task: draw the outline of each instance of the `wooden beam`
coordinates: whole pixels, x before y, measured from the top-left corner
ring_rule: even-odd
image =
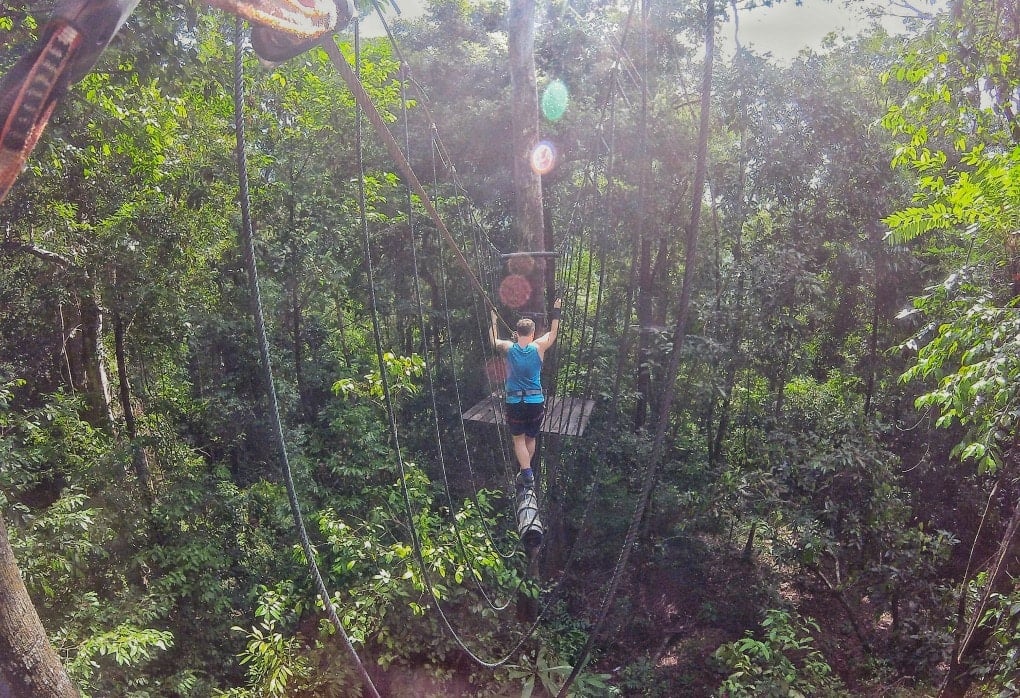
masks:
[[[550,396],[546,403],[546,411],[541,428],[541,432],[571,436],[582,436],[594,410],[594,400],[570,397]],[[505,425],[505,413],[503,395],[494,392],[464,412],[463,419],[488,424]]]

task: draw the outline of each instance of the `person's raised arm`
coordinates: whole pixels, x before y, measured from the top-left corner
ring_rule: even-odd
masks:
[[[500,340],[498,337],[498,324],[499,320],[495,309],[494,308],[490,310],[490,341],[494,349],[498,351],[506,352],[512,343],[507,340]]]
[[[552,312],[550,315],[550,329],[544,334],[536,339],[535,343],[542,352],[551,347],[556,340],[560,322],[562,299],[558,297],[554,303]]]

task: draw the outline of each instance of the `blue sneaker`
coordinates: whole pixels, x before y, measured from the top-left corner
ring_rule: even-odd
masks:
[[[535,484],[535,478],[533,470],[530,467],[519,471],[517,476],[516,483],[519,488],[529,489],[530,488],[534,488]]]

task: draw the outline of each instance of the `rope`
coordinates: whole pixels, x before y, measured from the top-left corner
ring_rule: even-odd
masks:
[[[414,172],[361,83],[340,51],[332,34],[321,44],[358,103],[382,140],[390,156],[430,217],[454,253],[456,260],[465,271],[476,290],[484,299],[487,306],[498,314],[498,310],[486,291],[474,274],[468,262]]]
[[[695,266],[699,208],[707,166],[707,150],[704,136],[708,127],[710,103],[706,97],[711,90],[713,72],[715,3],[711,0],[707,5],[705,24],[706,41],[702,85],[702,105],[699,122],[699,144],[692,197],[692,214],[687,233],[687,255],[677,321],[673,337],[673,352],[667,372],[664,393],[660,402],[658,422],[639,500],[636,504],[623,546],[600,610],[599,616],[569,677],[558,693],[556,698],[563,698],[586,664],[595,641],[603,627],[616,594],[631,551],[637,541],[638,530],[651,496],[658,470],[664,455],[666,438],[669,428],[669,413],[676,394],[676,381],[679,371],[683,342],[686,335],[687,315]]]
[[[402,487],[402,493],[406,513],[409,519],[413,553],[421,574],[421,580],[444,627],[456,644],[472,661],[485,668],[493,669],[502,666],[512,658],[537,629],[537,622],[523,635],[505,655],[494,660],[485,660],[469,648],[453,627],[439,602],[441,597],[432,584],[424,558],[415,522],[415,513],[406,484],[407,477],[389,380],[385,367],[379,319],[378,300],[375,288],[375,273],[368,222],[365,209],[362,115],[367,111],[359,98],[356,120],[357,164],[360,173],[358,185],[364,250],[368,280],[374,341],[390,435],[395,449]],[[340,55],[340,61],[347,69],[353,82],[361,83]],[[371,119],[372,111],[379,115],[365,94],[363,100],[373,107],[367,114]],[[332,45],[334,52],[339,53],[332,39],[325,42],[326,46]],[[383,124],[383,130],[389,135]]]
[[[464,455],[471,485],[471,498],[477,509],[481,509],[477,497],[477,484],[465,421],[463,417],[464,411],[456,358],[453,351],[452,330],[450,330],[450,366],[453,390],[459,417],[460,437],[464,447]],[[441,300],[447,330],[452,327],[446,269],[441,249],[437,249],[442,293]],[[481,521],[490,545],[505,561],[513,558],[520,549],[520,539],[509,553],[504,554],[497,546],[483,516]],[[437,196],[439,188],[438,175],[436,164],[437,146],[437,134],[433,127],[431,141],[433,188]],[[503,458],[504,468],[508,481],[512,479],[508,469],[509,457],[505,440],[500,439],[501,451]],[[452,508],[453,503],[446,475],[445,463],[443,463],[443,475]],[[509,501],[511,518],[515,515],[513,503]],[[483,338],[483,346],[492,346]]]
[[[316,563],[313,548],[305,527],[296,492],[285,441],[271,362],[254,248],[254,236],[251,218],[245,145],[243,102],[242,23],[238,17],[235,21],[234,48],[234,95],[235,127],[237,146],[236,152],[242,225],[242,239],[245,265],[249,281],[253,319],[257,334],[263,377],[269,400],[270,415],[291,511],[308,567],[329,620],[341,638],[345,649],[355,665],[366,691],[375,698],[379,698],[379,694],[337,615],[336,609]]]
[[[360,105],[369,116],[379,132],[392,156],[404,174],[410,188],[418,194],[430,215],[436,223],[437,227],[458,256],[458,262],[468,270],[471,281],[479,291],[489,309],[494,306],[475,276],[467,266],[462,254],[435,210],[424,191],[421,187],[392,137],[389,133],[375,109],[359,84],[353,76],[349,76],[350,70],[334,43],[330,42],[325,48],[358,100]],[[441,606],[437,602],[436,607],[444,624],[453,636],[455,640],[468,655],[479,664],[493,668],[503,663],[515,652],[516,648],[504,658],[495,662],[486,662],[469,650],[463,643],[460,637],[456,634],[442,610]],[[532,628],[517,645],[518,649],[526,641],[555,599],[565,574],[563,574],[554,586],[553,591]],[[597,476],[592,483],[586,508],[582,520],[582,530],[586,528],[588,519],[593,509],[598,480]],[[593,378],[594,348],[594,331],[593,329],[591,348],[588,355],[589,364],[587,374],[586,389],[590,390]],[[425,585],[432,590],[421,556],[420,545],[418,544],[416,531],[411,531],[415,544],[415,553],[419,560]],[[601,311],[601,296],[605,275],[605,266],[603,263],[601,270],[599,288],[596,305],[596,319]],[[577,555],[581,539],[580,535],[574,545],[568,558],[567,569],[572,564]],[[587,297],[590,297],[590,293],[592,281],[592,268],[593,260],[589,256],[587,291]],[[395,417],[392,411],[392,406],[388,402],[388,412],[390,413],[391,429],[396,437],[396,428]],[[408,515],[413,518],[414,514],[409,499],[405,489],[405,504],[408,508]],[[445,163],[449,163],[449,158],[442,149],[440,144],[440,156]],[[385,374],[383,371],[384,386],[384,395],[388,390]],[[573,268],[577,270],[576,277],[580,277],[579,264],[574,264]],[[584,310],[586,320],[589,305],[587,303]],[[433,119],[431,127],[435,135],[436,129]],[[609,95],[613,94],[613,83],[609,88]],[[609,100],[607,98],[603,108],[603,114]],[[401,468],[403,469],[402,460],[400,456],[398,446],[398,457],[401,461]],[[440,442],[441,451],[441,439],[437,430],[437,438]],[[418,275],[416,266],[415,270],[416,284]],[[581,255],[581,250],[579,246],[576,254]],[[420,289],[415,288],[418,294],[420,299]],[[582,327],[588,324],[585,322],[581,322]],[[394,44],[394,48],[399,54],[399,50]],[[381,352],[381,343],[377,351]],[[423,316],[423,309],[418,313]],[[393,40],[392,34],[390,35],[391,43]],[[455,173],[455,169],[451,166],[451,170]],[[421,90],[420,86],[415,83],[419,90]],[[446,475],[444,466],[444,480]],[[372,117],[375,111],[375,118]],[[601,466],[601,459],[598,464]]]
[[[439,418],[439,413],[434,376],[435,369],[429,349],[424,307],[421,288],[417,238],[415,234],[415,220],[411,187],[407,187],[407,204],[408,227],[414,283],[414,294],[422,340],[422,352],[431,402],[432,424],[443,482],[451,510],[455,509],[446,466],[446,460]],[[504,610],[510,605],[512,596],[503,603],[494,603],[479,582],[479,576],[465,547],[462,534],[455,515],[452,520],[458,546],[471,572],[471,576],[484,599],[494,610]],[[405,79],[400,80],[400,94],[403,130],[406,152],[411,153]],[[355,54],[356,65],[361,65]]]
[[[501,658],[491,661],[484,660],[467,647],[462,639],[454,629],[438,601],[438,596],[431,584],[424,562],[416,530],[411,530],[416,560],[422,572],[423,584],[436,600],[435,607],[442,623],[457,645],[474,661],[485,668],[496,668],[506,663],[535,632],[551,606],[557,601],[567,569],[571,568],[578,555],[584,536],[578,536],[568,556],[564,571],[547,595],[546,603],[542,607],[535,621],[516,644]],[[388,130],[362,88],[353,79],[348,81],[357,98],[363,94],[363,99],[358,100],[386,143],[391,154],[423,202],[429,201]],[[381,372],[390,424],[391,436],[397,444],[397,453],[402,481],[406,480],[392,401],[389,397],[388,379],[385,372]],[[599,460],[599,467],[591,484],[586,508],[581,521],[581,531],[585,529],[593,509],[602,464]],[[350,71],[335,45],[327,45],[326,49],[342,74]],[[370,288],[373,301],[373,326],[378,327],[378,315],[374,292],[374,277],[370,277]],[[452,239],[432,208],[429,213],[448,242]],[[409,517],[414,521],[414,512],[405,486],[404,491],[405,505]],[[376,332],[377,353],[381,362],[381,340]],[[454,243],[452,246],[463,266],[463,257]],[[483,290],[482,295],[489,308],[493,305]],[[366,253],[370,256],[366,225]],[[472,281],[478,288],[477,278],[472,275]]]
[[[572,321],[561,330],[563,350],[556,352],[552,367],[552,375],[559,378],[561,373],[560,363],[574,368],[573,373],[563,373],[559,394],[579,395],[586,401],[594,398],[595,363],[597,359],[595,335],[600,325],[607,267],[606,248],[595,243],[595,227],[582,225],[582,198],[586,193],[588,206],[593,201],[607,209],[613,186],[613,172],[617,81],[615,76],[623,59],[618,52],[607,83],[606,91],[601,100],[597,119],[591,131],[592,142],[587,149],[593,155],[584,169],[587,186],[579,190],[571,208],[563,254],[565,262],[557,268],[558,285],[573,310]],[[574,463],[597,463],[591,476],[596,484],[600,480],[603,461],[595,458],[595,445],[588,439],[586,448],[576,450]],[[597,256],[599,263],[599,275],[593,318],[589,324],[593,268]],[[605,146],[607,153],[603,176],[606,186],[604,193],[599,191],[598,144]],[[596,487],[592,485],[579,528],[582,536],[592,509]],[[564,440],[559,438],[546,461],[563,462]],[[548,467],[548,487],[551,495],[556,492],[558,470]],[[587,252],[587,276],[583,307],[579,313],[585,252]],[[575,226],[587,230],[587,240],[573,244]],[[634,6],[633,1],[623,31],[623,42],[629,32]],[[608,112],[610,142],[602,136]],[[606,227],[611,216],[606,213],[596,218]],[[576,237],[583,241],[584,233],[579,230]],[[569,569],[569,564],[561,571],[565,575]]]
[[[625,566],[629,549],[633,544],[633,540],[636,536],[637,524],[633,522],[614,573],[614,579],[609,592],[603,602],[603,612],[592,633],[589,638],[589,642],[573,670],[566,684],[562,687],[559,695],[564,695],[585,664],[592,645],[600,630],[616,592],[623,567]],[[373,119],[374,124],[386,143],[391,155],[401,168],[411,185],[418,189],[417,182],[409,167],[399,153],[399,150],[380,119]],[[655,472],[658,466],[657,460],[661,460],[661,444],[659,450],[649,467],[646,477],[646,486],[641,498],[635,508],[635,520],[639,522],[644,512],[645,504],[649,498],[650,492],[649,483],[653,483]],[[442,620],[463,650],[477,662],[485,666],[494,667],[502,663],[506,659],[493,663],[488,663],[481,660],[467,649],[456,635],[442,611],[441,607],[436,604]],[[597,473],[593,479],[586,508],[582,519],[581,530],[586,529],[587,521],[593,508],[599,478]],[[595,345],[594,336],[595,328],[593,328],[590,348],[588,354],[588,367],[586,385],[586,391],[590,391],[594,373],[593,369],[595,357]],[[619,69],[620,63],[624,63],[624,68],[633,80],[633,69],[626,70],[632,66],[629,57],[623,54],[622,44],[613,46],[617,51],[618,60],[614,67],[614,72]],[[601,312],[601,295],[604,285],[606,271],[605,264],[601,264],[595,315],[596,319],[595,324],[597,329],[597,319]],[[426,207],[432,217],[437,222],[437,226],[458,253],[459,261],[466,267],[462,256],[445,228],[438,219],[438,215],[428,204]],[[340,55],[341,61],[337,60],[339,53],[334,45],[325,47],[341,72],[344,75],[346,66]],[[543,608],[536,623],[539,622],[554,600],[564,577],[561,576],[549,597],[549,601]],[[569,568],[576,556],[581,538],[579,535],[568,557],[566,568]],[[471,274],[471,280],[480,291],[488,307],[493,309],[493,305],[473,274]],[[587,291],[589,297],[592,283],[592,261],[589,257]],[[618,79],[610,80],[609,91],[610,97],[613,93],[615,88],[623,88]],[[581,321],[582,335],[579,343],[582,348],[585,343],[584,328],[588,322]],[[359,91],[348,79],[348,83],[357,98],[359,95]],[[423,202],[429,202],[423,190],[418,190],[419,195]],[[399,51],[387,26],[387,33],[399,56]],[[424,568],[424,564],[421,560],[423,578],[431,590]],[[580,278],[580,271],[577,264],[571,265],[575,271],[576,277]],[[441,149],[440,156],[448,163],[449,159]],[[608,98],[603,105],[603,110],[612,101]],[[586,304],[584,321],[587,319],[588,304]],[[405,503],[409,507],[408,514],[412,514],[409,500]],[[371,119],[373,110],[365,108]],[[434,133],[436,129],[434,119],[431,124]],[[579,245],[577,249],[578,258],[580,258],[581,250]],[[420,556],[420,548],[416,547],[416,555]],[[527,638],[527,634],[518,645],[518,648]],[[627,30],[629,30],[630,18],[628,15]],[[671,402],[673,397],[669,396],[667,401]],[[611,153],[613,148],[606,144]],[[380,11],[377,3],[376,5],[376,11]],[[395,433],[395,421],[391,418],[394,423],[393,428]],[[670,374],[675,374],[676,370],[672,370]],[[365,101],[370,103],[365,94]],[[675,382],[675,375],[674,375],[671,382]],[[594,453],[593,446],[589,453]],[[451,170],[456,173],[455,169],[451,166]],[[536,626],[532,626],[531,634]],[[507,323],[500,318],[504,325]],[[602,465],[601,459],[597,462]],[[589,249],[593,250],[594,244]],[[597,469],[601,472],[601,466]],[[658,437],[655,442],[659,443]],[[633,3],[631,9],[633,14]],[[384,18],[383,25],[386,26]],[[386,389],[384,384],[384,393]]]
[[[354,75],[353,80],[348,78],[349,68],[334,44],[330,42],[326,50],[344,77],[355,96],[383,139],[392,157],[400,168],[405,177],[408,187],[409,209],[412,191],[418,195],[436,226],[455,254],[458,262],[468,273],[469,278],[485,303],[487,309],[495,307],[473,272],[467,264],[462,252],[443,222],[424,189],[420,184],[412,169],[390,133],[383,123],[370,99],[364,94],[363,101],[360,96],[365,92]],[[451,508],[453,506],[442,448],[442,440],[439,431],[438,422],[435,427],[440,459],[442,465],[444,482],[446,486],[447,494],[451,501]],[[420,320],[424,332],[423,308],[420,299],[420,289],[418,285],[417,257],[413,259],[416,266],[414,270]],[[486,535],[494,550],[504,559],[509,559],[514,556],[514,552],[506,553],[502,552],[493,540],[491,534],[486,526]],[[451,170],[455,172],[448,154],[440,143],[433,143],[439,147],[441,159],[450,166]],[[395,51],[402,62],[402,74],[408,76],[407,64],[403,60],[391,34],[390,38],[393,43]],[[435,405],[435,389],[430,387],[430,394],[432,395],[434,415],[438,416],[438,410]],[[508,469],[509,457],[508,452],[504,450],[503,455],[504,466]],[[419,84],[411,80],[420,93],[424,95],[424,91]],[[434,137],[438,136],[433,119],[431,127]],[[493,605],[487,594],[480,589],[481,593],[491,605]],[[495,604],[493,608],[505,608],[508,604]],[[408,137],[406,117],[405,113],[405,141]],[[432,370],[430,365],[427,370],[431,381]],[[512,477],[507,470],[507,480],[512,483]],[[496,314],[505,326],[509,327],[504,319]],[[405,147],[410,153],[410,147],[408,142]],[[488,342],[483,339],[483,346],[488,346]],[[482,245],[476,245],[476,249],[482,249]],[[468,446],[465,433],[465,448]],[[486,241],[489,248],[493,249],[491,244]],[[483,334],[488,335],[487,326]],[[484,314],[476,314],[479,318]],[[402,100],[405,99],[402,91]],[[463,418],[461,417],[463,431]],[[472,468],[472,481],[474,479]],[[431,118],[426,109],[426,114]]]
[[[430,121],[430,128],[433,134],[433,154],[438,149],[440,158],[446,166],[450,168],[455,180],[455,185],[462,191],[466,191],[457,179],[457,173],[455,168],[452,164],[451,159],[443,147],[438,135],[438,130],[435,123],[435,120],[429,112],[427,105],[428,98],[420,84],[413,80],[409,80],[417,89],[423,98],[421,105],[425,112],[426,116]],[[585,384],[585,391],[589,396],[591,393],[591,386],[594,379],[594,374],[593,365],[595,357],[594,346],[594,329],[592,335],[590,349],[588,353],[587,367]],[[380,11],[380,17],[386,30],[395,53],[401,62],[402,66],[402,72],[405,76],[409,73],[409,69],[392,34],[389,30],[384,17],[382,17]],[[590,489],[591,490],[585,512],[581,522],[581,529],[584,530],[587,525],[587,521],[593,508],[595,487],[598,481],[598,475],[596,475],[595,481]],[[601,295],[604,285],[605,273],[606,267],[603,263],[600,268],[601,270],[599,287],[596,302],[595,316],[597,325],[599,315],[601,311]],[[579,538],[569,556],[568,564],[560,577],[560,580],[554,585],[554,589],[558,589],[563,577],[575,558],[578,548]],[[587,280],[587,297],[590,297],[591,286],[593,282],[592,265],[594,261],[590,255],[589,260]],[[584,336],[590,304],[585,305],[583,312],[583,318],[579,325],[581,326],[582,340],[581,344],[584,345]],[[611,96],[614,92],[614,85],[611,80],[607,97],[603,104],[602,118],[604,118],[606,105],[608,104]],[[580,280],[580,262],[567,266],[576,271],[575,275],[579,288]],[[480,323],[480,331],[484,337],[488,333],[488,323]],[[576,246],[575,252],[579,261],[583,253],[583,246]],[[509,460],[508,453],[504,448],[502,451],[505,468]],[[470,454],[468,451],[468,465],[473,482],[474,476],[470,461]],[[581,362],[569,362],[571,366],[575,367],[577,371],[581,370],[580,366]],[[555,592],[549,602],[542,611],[543,616],[545,611],[555,599]],[[447,322],[449,326],[449,309],[448,304],[445,306],[447,315]],[[476,318],[480,318],[488,314],[486,313],[476,313]],[[475,249],[480,250],[485,246],[477,243]],[[481,230],[482,226],[478,225],[473,228],[476,232]],[[461,413],[463,412],[458,393],[457,398],[458,405],[461,407]],[[483,346],[488,347],[489,343],[483,338]],[[626,59],[618,59],[617,65],[613,69],[618,69],[620,61]],[[512,482],[513,476],[508,473],[508,481]],[[594,250],[595,246],[589,242],[589,249]],[[462,434],[464,429],[464,420],[461,419]],[[441,450],[441,437],[437,434],[437,440],[439,440]],[[573,382],[575,386],[579,383],[575,377]],[[564,277],[568,275],[567,270],[562,268],[564,272]],[[594,184],[595,178],[593,174],[590,179]],[[492,248],[491,242],[486,241],[489,247]],[[565,294],[576,298],[576,294],[570,294]],[[500,439],[500,444],[504,445],[504,439]],[[575,335],[576,331],[571,331],[571,336]],[[445,465],[444,467],[444,479],[446,478]],[[377,13],[381,9],[376,5]],[[484,276],[480,269],[479,276]],[[467,438],[465,433],[464,438],[466,444]],[[409,143],[406,147],[409,153]],[[556,352],[558,357],[560,352]],[[556,372],[554,364],[554,373]],[[444,460],[441,454],[441,460]]]

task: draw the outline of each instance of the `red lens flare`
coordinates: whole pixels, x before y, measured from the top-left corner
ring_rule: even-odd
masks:
[[[532,289],[530,284],[526,278],[520,275],[512,274],[504,278],[500,285],[499,291],[499,295],[502,302],[509,307],[517,309],[523,307],[530,298]]]

